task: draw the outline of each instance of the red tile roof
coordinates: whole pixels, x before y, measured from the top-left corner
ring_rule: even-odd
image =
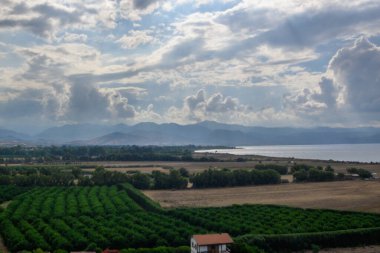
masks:
[[[121,251],[114,249],[105,249],[105,251],[104,249],[102,253],[118,253]]]
[[[234,242],[228,233],[222,233],[220,234],[213,234],[197,235],[193,235],[194,240],[198,243],[197,244],[201,246],[206,245],[225,244],[229,244]]]

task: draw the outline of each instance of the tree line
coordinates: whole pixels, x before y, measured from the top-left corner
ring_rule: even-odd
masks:
[[[182,189],[187,187],[188,181],[189,173],[186,169],[182,168],[178,170],[174,169],[169,169],[167,173],[159,171],[155,171],[151,174],[147,174],[136,171],[132,173],[126,173],[115,171],[110,171],[100,166],[96,167],[94,171],[85,171],[77,166],[11,166],[9,167],[0,167],[0,185],[10,185],[26,187],[37,186],[70,186],[115,185],[125,183],[129,183],[139,189]]]
[[[322,182],[326,181],[345,180],[345,176],[344,173],[335,173],[334,169],[329,165],[324,168],[320,166],[316,167],[311,166],[303,164],[299,164],[291,167],[291,172],[293,175],[295,182]],[[370,171],[360,168],[347,168],[347,172],[351,174],[356,174],[362,179],[372,178],[372,174]]]
[[[250,169],[252,170],[244,169],[231,170],[229,169],[209,169],[202,172],[197,173],[190,177],[190,181],[192,182],[194,188],[226,187],[231,186],[261,185],[266,184],[277,184],[281,182],[280,174],[274,170],[262,170]]]
[[[212,157],[192,158],[192,152],[197,149],[220,148],[223,147],[210,147],[189,145],[187,146],[137,146],[133,145],[131,146],[58,146],[36,147],[25,147],[21,146],[11,147],[0,147],[0,162],[7,163],[17,163],[21,161],[26,162],[40,162],[38,163],[57,161],[217,161],[219,160]]]

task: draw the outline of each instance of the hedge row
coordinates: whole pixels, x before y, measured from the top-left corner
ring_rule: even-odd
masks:
[[[190,251],[190,247],[188,246],[182,246],[178,247],[166,247],[148,248],[144,248],[132,249],[134,248],[129,249],[125,249],[121,250],[121,253],[189,253]]]
[[[380,227],[373,228],[368,228],[345,230],[326,232],[307,233],[297,234],[266,235],[260,235],[248,234],[235,238],[238,243],[246,244],[258,247],[270,252],[291,252],[299,250],[308,249],[312,248],[312,245],[317,245],[322,248],[349,247],[376,244],[380,244]]]
[[[157,212],[163,212],[163,210],[160,205],[156,202],[153,201],[147,197],[140,191],[133,187],[132,185],[128,184],[123,184],[121,187],[126,191],[131,199],[132,199],[143,208],[148,211]]]

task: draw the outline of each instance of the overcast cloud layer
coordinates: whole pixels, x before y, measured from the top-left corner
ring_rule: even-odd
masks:
[[[346,127],[369,126],[380,126],[380,1],[373,0],[333,1],[329,0],[291,1],[275,0],[271,1],[197,0],[99,0],[95,1],[63,0],[42,1],[0,0],[0,127],[18,129],[38,129],[48,126],[79,123],[128,124],[146,121],[187,124],[207,120],[248,125],[275,126],[342,126]]]

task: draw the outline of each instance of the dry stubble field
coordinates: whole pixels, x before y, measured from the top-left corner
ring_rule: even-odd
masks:
[[[178,190],[177,191],[165,190],[143,191],[147,196],[158,202],[164,207],[200,207],[225,206],[235,204],[269,204],[284,205],[305,208],[319,208],[356,211],[373,212],[380,213],[380,181],[340,181],[336,182],[310,183],[297,183],[274,185],[243,187],[208,189]]]

